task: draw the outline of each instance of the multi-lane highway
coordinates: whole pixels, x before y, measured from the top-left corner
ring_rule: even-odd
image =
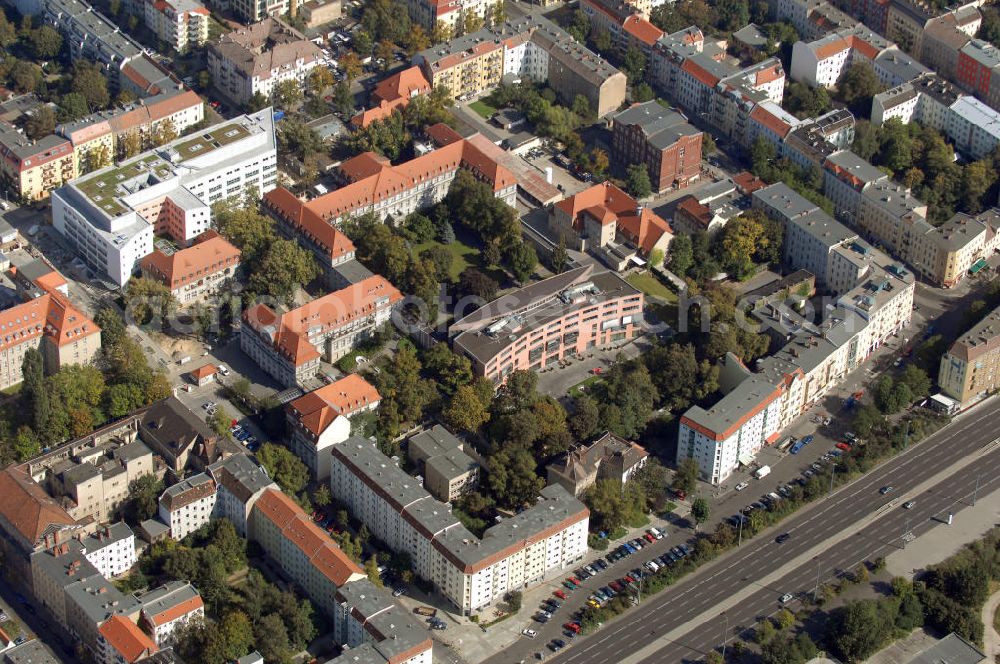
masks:
[[[999,436],[996,424],[1000,419],[1000,401],[994,400],[978,408],[923,442],[886,463],[803,512],[784,521],[777,532],[791,532],[791,540],[779,545],[771,536],[761,536],[702,571],[665,590],[589,637],[578,639],[552,660],[560,664],[601,664],[609,662],[660,664],[698,660],[722,642],[728,624],[728,638],[779,608],[778,599],[782,594],[812,591],[818,576],[822,581],[903,545],[903,534],[909,530],[918,535],[970,501],[975,490],[988,492],[1000,486],[1000,445],[984,453],[984,447]],[[901,497],[955,463],[970,456],[976,459],[964,468],[945,477],[914,498],[915,506],[908,510],[901,508]],[[819,547],[820,553],[801,562],[775,580],[766,578],[783,565]],[[510,649],[488,660],[491,664],[521,660]],[[725,610],[725,617],[720,609],[736,594],[750,590],[750,594]],[[868,521],[857,533],[845,538],[836,538],[862,520]],[[894,492],[881,496],[879,488],[891,484]],[[675,632],[686,624],[690,627],[682,635]]]

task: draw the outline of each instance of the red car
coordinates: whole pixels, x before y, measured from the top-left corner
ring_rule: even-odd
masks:
[[[568,599],[566,593],[561,590],[557,590],[553,592],[553,595],[560,599],[564,600]]]
[[[845,442],[839,442],[837,443],[836,443],[835,447],[843,451],[848,452],[852,449],[851,445],[850,445]]]
[[[564,623],[563,627],[568,630],[572,631],[574,633],[579,633],[581,627],[578,622],[569,622],[565,624]]]
[[[655,538],[649,533],[644,533],[644,538],[651,543],[655,542]]]
[[[580,584],[579,580],[574,578],[575,577],[570,577],[566,580],[575,587],[578,587]]]
[[[636,582],[635,578],[634,577],[630,575],[626,575],[623,579],[626,583],[632,584]]]
[[[616,581],[613,581],[608,584],[611,588],[617,592],[621,592],[624,588],[624,587],[620,582]]]

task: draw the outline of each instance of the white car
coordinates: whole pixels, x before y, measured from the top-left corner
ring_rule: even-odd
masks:
[[[522,635],[527,637],[530,638],[534,638],[537,636],[537,632],[535,630],[529,629],[524,629],[521,633]]]
[[[749,487],[749,482],[744,481],[736,485],[735,488],[736,491],[741,491]]]
[[[789,602],[794,598],[793,594],[789,593],[786,593],[779,598],[780,603],[784,604]]]

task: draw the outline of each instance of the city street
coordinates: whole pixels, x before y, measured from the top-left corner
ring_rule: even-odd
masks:
[[[1000,413],[1000,402],[990,400],[914,448],[889,461],[829,497],[814,504],[647,601],[592,636],[577,639],[556,661],[564,663],[626,661],[647,664],[701,659],[707,651],[721,643],[724,629],[718,624],[721,612],[725,612],[731,629],[725,634],[729,638],[752,626],[758,617],[779,609],[777,598],[785,592],[802,593],[867,559],[873,559],[905,544],[900,536],[911,530],[917,536],[973,500],[974,493],[992,491],[1000,482],[1000,450],[992,442],[997,435],[991,424]],[[487,662],[519,662],[545,644],[516,644]],[[656,547],[649,555],[641,553],[626,562],[629,568],[656,555]],[[791,541],[778,545],[773,540],[775,533],[790,532]],[[914,510],[901,510],[901,502],[915,497],[920,492]],[[952,471],[948,466],[960,460],[974,472]],[[890,484],[895,487],[891,496],[880,495],[879,488]],[[580,591],[568,605],[567,615],[582,599]],[[622,661],[621,657],[624,648],[635,654]],[[621,572],[605,572],[609,581]]]

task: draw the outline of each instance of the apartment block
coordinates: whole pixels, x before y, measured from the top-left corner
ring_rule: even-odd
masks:
[[[217,487],[215,482],[207,473],[200,473],[182,480],[166,489],[158,499],[158,515],[160,520],[169,527],[171,538],[179,541],[209,522],[215,508]]]
[[[817,40],[810,42],[799,41],[793,47],[793,51],[790,75],[792,79],[816,87],[820,86],[831,88],[835,86],[841,77],[853,64],[862,63],[875,67],[880,56],[890,50],[898,50],[892,43],[862,25],[858,25],[852,28],[830,33]]]
[[[657,42],[665,33],[648,20],[648,14],[642,15],[629,3],[612,0],[582,0],[579,7],[589,18],[591,30],[608,33],[615,48],[623,55],[631,48],[637,49],[648,56]]]
[[[136,623],[119,615],[112,617],[101,625],[99,631],[97,654],[97,660],[102,664],[131,664],[147,658],[158,651],[156,644],[143,632]]]
[[[321,358],[331,363],[347,354],[360,341],[368,337],[378,327],[388,322],[395,305],[402,300],[402,294],[381,276],[374,276],[366,280],[312,301],[296,309],[280,315],[265,304],[255,304],[244,311],[240,339],[241,349],[269,374],[287,387],[298,385],[318,374]]]
[[[617,109],[624,102],[626,82],[625,76],[599,56],[577,42],[567,33],[550,21],[538,15],[528,15],[520,18],[508,20],[502,25],[474,32],[421,52],[414,57],[413,63],[419,66],[432,87],[444,86],[454,98],[462,99],[489,91],[498,86],[504,76],[548,83],[566,105],[572,104],[578,94],[588,100],[591,110],[601,117]]]
[[[216,295],[221,291],[229,289],[240,264],[242,252],[213,230],[208,230],[195,238],[191,246],[168,254],[158,248],[139,262],[143,276],[162,282],[182,306],[205,300]]]
[[[1000,50],[988,42],[980,39],[972,39],[959,50],[955,76],[956,83],[993,108],[1000,108]]]
[[[334,639],[346,647],[341,655],[326,664],[351,664],[358,662],[377,664],[431,664],[432,654],[432,642],[424,626],[416,622],[411,614],[394,602],[387,591],[376,586],[365,578],[350,583],[337,590],[335,597],[336,609],[334,616]]]
[[[982,15],[976,7],[968,6],[942,15],[929,21],[924,31],[920,54],[921,61],[932,70],[949,80],[956,80],[959,55],[962,50],[976,35],[982,22]]]
[[[293,81],[302,88],[310,71],[320,64],[322,54],[318,46],[309,40],[300,32],[278,18],[268,17],[249,26],[240,28],[221,37],[218,43],[212,44],[207,51],[207,63],[213,86],[238,105],[246,105],[257,93],[269,101],[277,84],[284,81]]]
[[[253,24],[264,21],[269,17],[277,17],[286,15],[298,5],[294,0],[229,0],[229,6],[235,14],[241,18],[244,23]]]
[[[578,497],[599,480],[611,480],[620,482],[624,486],[645,465],[649,455],[644,448],[636,443],[622,438],[610,432],[606,432],[594,441],[580,444],[567,452],[565,456],[547,465],[547,480],[549,484],[559,484],[574,496]]]
[[[822,321],[808,321],[768,307],[756,313],[764,330],[773,330],[783,343],[780,351],[758,362],[753,372],[730,353],[721,364],[720,384],[724,396],[707,410],[694,405],[680,418],[677,462],[688,457],[697,460],[703,478],[715,485],[725,481],[740,465],[748,465],[763,446],[775,443],[786,426],[830,391],[844,376],[865,361],[873,351],[908,323],[912,314],[914,275],[878,251],[851,237],[852,233],[780,183],[754,193],[755,206],[786,223],[786,235],[796,248],[785,256],[794,266],[816,271],[838,297],[836,304],[823,312]]]
[[[327,615],[334,615],[336,591],[351,582],[364,578],[364,571],[355,563],[332,541],[327,533],[316,525],[297,503],[276,488],[265,489],[250,514],[248,539],[256,542]]]
[[[571,270],[517,290],[482,307],[454,323],[449,329],[454,350],[470,358],[474,372],[500,384],[514,370],[536,370],[558,362],[563,358],[583,353],[590,349],[623,342],[639,335],[643,309],[643,294],[613,272],[593,272],[593,265]]]
[[[89,516],[99,523],[108,521],[129,496],[129,485],[132,481],[155,472],[152,452],[143,442],[136,440],[129,441],[116,439],[90,447],[80,447],[65,460],[55,460],[50,464],[41,461],[33,462],[32,474],[37,481],[46,483],[52,495],[62,497],[69,513],[78,520]]]
[[[173,132],[179,135],[204,119],[204,102],[194,91],[172,88],[116,109],[98,112],[72,122],[56,126],[56,134],[69,140],[73,149],[76,171],[81,176],[109,165],[116,159],[125,159],[125,137],[138,136],[140,145],[145,149],[154,148],[153,139],[158,132]]]
[[[243,196],[249,188],[262,195],[274,188],[277,180],[276,148],[272,112],[269,108],[254,114],[242,116],[172,142],[162,147],[92,173],[57,190],[52,195],[53,225],[93,269],[118,286],[124,286],[137,268],[141,259],[153,253],[153,232],[170,236],[185,245],[210,227],[212,202]]]
[[[43,21],[53,27],[61,33],[70,52],[72,60],[86,60],[97,64],[106,72],[113,88],[122,87],[122,70],[129,62],[144,58],[143,49],[137,42],[120,30],[118,26],[83,0],[44,0],[39,6]]]
[[[852,222],[858,218],[862,192],[868,187],[879,182],[888,181],[888,177],[884,172],[862,159],[850,150],[842,150],[829,155],[823,162],[823,192],[834,204],[836,216]]]
[[[217,489],[214,517],[224,518],[231,522],[240,536],[246,538],[248,530],[247,526],[252,509],[265,490],[276,486],[264,470],[245,454],[235,454],[213,464],[208,467],[207,472],[215,480]]]
[[[0,311],[0,350],[5,351],[0,354],[0,389],[5,389],[23,382],[22,365],[24,356],[30,348],[41,351],[48,372],[54,372],[65,365],[91,363],[101,347],[101,329],[66,298],[58,288],[52,288],[22,303]]]
[[[612,140],[612,159],[623,172],[627,165],[644,163],[655,192],[662,192],[668,189],[684,187],[699,179],[702,154],[702,133],[687,122],[687,118],[680,113],[665,108],[654,100],[632,106],[611,118]]]
[[[160,649],[174,644],[176,630],[192,620],[202,619],[204,615],[204,603],[198,591],[188,581],[170,581],[137,596],[142,606],[139,622],[140,626]]]
[[[99,527],[96,531],[87,536],[80,536],[80,541],[83,546],[83,552],[87,560],[106,578],[113,578],[128,572],[137,562],[134,532],[122,521]]]
[[[351,119],[351,123],[356,127],[365,128],[377,121],[382,121],[390,117],[394,111],[403,109],[413,97],[429,93],[432,89],[430,84],[424,76],[419,67],[413,66],[383,79],[377,83],[370,96],[370,101],[374,106],[370,109],[360,112]]]
[[[830,32],[851,27],[857,25],[857,21],[826,0],[778,0],[769,6],[770,14],[774,19],[786,21],[792,24],[802,39],[811,41],[819,38]]]
[[[192,47],[200,46],[207,42],[209,37],[209,10],[197,0],[145,0],[143,16],[146,26],[155,34],[158,39],[167,44],[177,53],[185,53]]]
[[[438,502],[369,441],[355,437],[332,448],[331,489],[334,497],[345,505],[373,534],[393,550],[409,553],[416,573],[435,584],[439,591],[466,615],[478,612],[499,600],[509,591],[529,588],[562,572],[585,555],[589,510],[560,486],[547,486],[533,506],[489,528],[479,539],[458,522],[446,504]]]
[[[561,237],[575,249],[593,253],[612,270],[622,271],[637,262],[647,259],[653,251],[667,252],[674,233],[669,225],[650,208],[644,206],[610,182],[603,182],[558,202],[549,210],[549,228],[554,237]],[[700,149],[700,133],[698,143]]]
[[[464,21],[469,17],[475,17],[481,23],[491,24],[499,0],[408,0],[407,4],[410,16],[413,21],[423,27],[429,34],[437,30],[443,35],[445,40],[455,37],[464,32]]]
[[[60,187],[77,177],[72,145],[65,139],[60,136],[50,135],[36,141],[31,140],[20,131],[4,123],[0,123],[0,171],[15,196],[26,202],[40,200],[48,196],[51,191]]]
[[[424,486],[433,497],[445,503],[450,503],[477,487],[479,479],[479,465],[475,459],[465,452],[465,443],[439,424],[410,437],[408,445],[408,456],[418,469],[424,479]]]
[[[946,354],[941,357],[938,383],[944,393],[965,405],[994,391],[1000,386],[1000,307],[990,312],[971,329],[954,342]]]
[[[725,226],[730,220],[740,215],[750,204],[749,196],[755,191],[764,187],[766,183],[745,171],[731,179],[727,178],[699,188],[698,192],[681,198],[676,208],[673,224],[676,230],[690,234],[702,232],[713,233]]]
[[[348,439],[351,433],[350,418],[356,414],[373,411],[378,407],[381,397],[376,388],[358,374],[351,374],[293,400],[286,408],[286,417],[291,435],[290,449],[306,464],[315,480],[326,481],[329,477],[329,448]]]

